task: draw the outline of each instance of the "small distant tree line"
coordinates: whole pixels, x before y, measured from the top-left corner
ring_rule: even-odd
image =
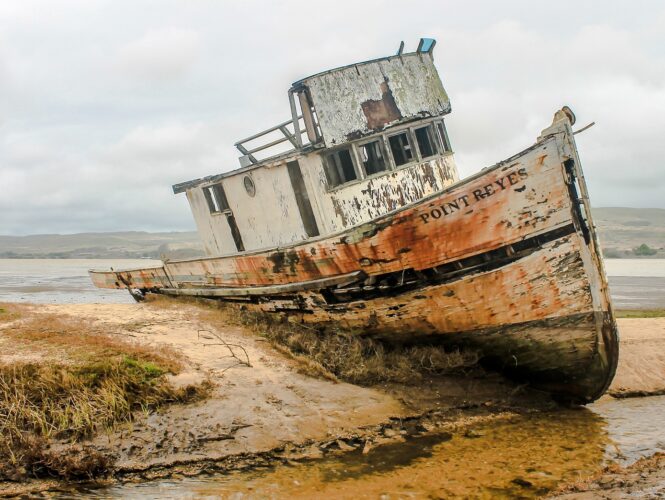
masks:
[[[630,250],[622,250],[615,248],[611,247],[603,249],[603,253],[604,257],[609,258],[619,258],[642,257],[647,257],[656,255],[660,251],[656,248],[653,248],[644,243]]]
[[[651,256],[656,254],[658,250],[650,247],[646,244],[644,243],[639,246],[633,249],[633,253],[638,256]]]

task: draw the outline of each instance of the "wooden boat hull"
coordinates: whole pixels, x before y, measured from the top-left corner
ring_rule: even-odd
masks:
[[[611,383],[618,359],[618,334],[611,308],[607,285],[591,219],[586,190],[569,121],[560,117],[531,148],[443,191],[390,214],[338,234],[310,240],[290,247],[209,258],[167,262],[160,268],[126,271],[91,271],[92,280],[98,287],[139,289],[174,295],[198,296],[243,302],[251,310],[288,314],[294,320],[321,325],[335,324],[394,342],[413,342],[431,338],[449,344],[473,346],[506,370],[544,388],[576,402],[585,403],[598,398]]]

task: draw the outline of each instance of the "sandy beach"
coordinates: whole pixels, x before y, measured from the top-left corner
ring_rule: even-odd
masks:
[[[142,480],[205,472],[241,470],[291,460],[316,459],[327,455],[361,449],[365,451],[423,431],[460,429],[496,418],[505,418],[526,408],[549,408],[552,404],[545,396],[515,385],[494,374],[464,377],[435,377],[419,385],[382,384],[366,387],[337,381],[332,377],[311,377],[302,359],[297,359],[244,326],[211,322],[209,311],[202,312],[201,306],[160,300],[156,303],[130,304],[67,304],[28,306],[30,315],[62,316],[81,322],[92,330],[148,346],[168,346],[185,355],[186,369],[169,380],[176,386],[211,380],[214,386],[206,400],[184,405],[170,405],[157,412],[137,416],[132,423],[94,437],[85,445],[112,459],[112,474],[105,479]],[[622,347],[619,369],[608,394],[619,397],[665,393],[665,318],[619,319]],[[18,325],[21,319],[0,325],[0,362],[40,361],[40,352],[12,342],[6,332]],[[15,493],[25,486],[5,482],[0,491]]]
[[[665,393],[665,318],[618,318],[618,322],[621,338],[620,343],[621,349],[618,369],[612,384],[608,392],[613,396],[620,397],[655,395]]]

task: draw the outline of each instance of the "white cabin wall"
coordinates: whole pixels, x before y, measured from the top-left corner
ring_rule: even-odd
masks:
[[[348,184],[328,191],[326,178],[320,155],[311,154],[299,160],[310,193],[310,197],[322,234],[331,233],[366,222],[406,205],[413,203],[451,185],[459,180],[458,172],[452,154],[407,167],[389,171],[385,175],[375,176]]]
[[[453,155],[449,155],[354,182],[328,191],[321,154],[312,153],[298,160],[320,234],[325,235],[364,223],[398,208],[413,203],[446,187],[459,180]],[[221,182],[244,244],[247,251],[286,245],[308,239],[297,204],[285,162],[275,165],[253,170],[250,174],[245,173],[224,178]],[[187,191],[187,196],[206,254],[211,256],[237,253],[226,215],[221,213],[211,214],[200,185]],[[243,181],[245,175],[251,175],[256,189],[256,194],[253,198],[246,192]]]
[[[246,251],[284,245],[303,240],[307,237],[297,204],[286,165],[286,163],[254,170],[249,174],[241,174],[227,177],[218,182],[223,186],[229,206],[234,216]],[[189,189],[187,195],[194,218],[207,255],[211,256],[238,253],[225,213],[210,213],[202,188],[211,184],[205,184]],[[246,191],[243,181],[245,175],[251,175],[257,194],[252,198]]]
[[[202,241],[204,248],[206,254],[210,256],[234,253],[236,249],[228,223],[224,214],[211,214],[201,186],[198,186],[186,191],[187,196],[199,235]]]
[[[246,251],[284,245],[306,239],[307,237],[297,204],[285,162],[274,166],[268,166],[254,170],[250,173],[231,176],[222,180],[230,207],[234,214]],[[245,175],[251,175],[257,194],[252,198],[246,191],[243,182]]]

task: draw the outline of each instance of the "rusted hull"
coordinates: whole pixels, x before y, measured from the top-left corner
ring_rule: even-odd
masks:
[[[167,288],[173,286],[163,266],[150,268],[145,268],[115,271],[106,271],[90,270],[89,274],[94,285],[99,288],[132,289],[146,290],[151,289]]]
[[[592,293],[595,276],[587,271],[589,255],[585,255],[586,246],[582,237],[574,232],[543,245],[523,257],[492,270],[475,272],[445,283],[416,288],[403,293],[335,304],[322,304],[326,298],[312,292],[299,306],[304,312],[290,312],[299,321],[316,324],[334,324],[385,340],[404,343],[431,340],[450,345],[473,347],[502,369],[529,380],[532,384],[577,402],[590,402],[602,395],[613,378],[618,357],[618,337],[615,323],[610,310],[596,310]],[[256,304],[247,304],[251,308],[268,312],[297,310],[298,303],[283,299]]]
[[[512,158],[417,203],[344,232],[284,248],[211,258],[168,262],[160,270],[121,272],[91,272],[95,285],[108,288],[135,288],[176,295],[191,295],[241,301],[250,309],[289,314],[294,320],[322,325],[333,323],[399,343],[431,337],[446,343],[475,346],[505,369],[528,378],[534,384],[578,402],[590,402],[604,393],[614,374],[618,357],[618,336],[611,309],[606,281],[589,212],[586,189],[568,120],[557,120],[537,144]]]

